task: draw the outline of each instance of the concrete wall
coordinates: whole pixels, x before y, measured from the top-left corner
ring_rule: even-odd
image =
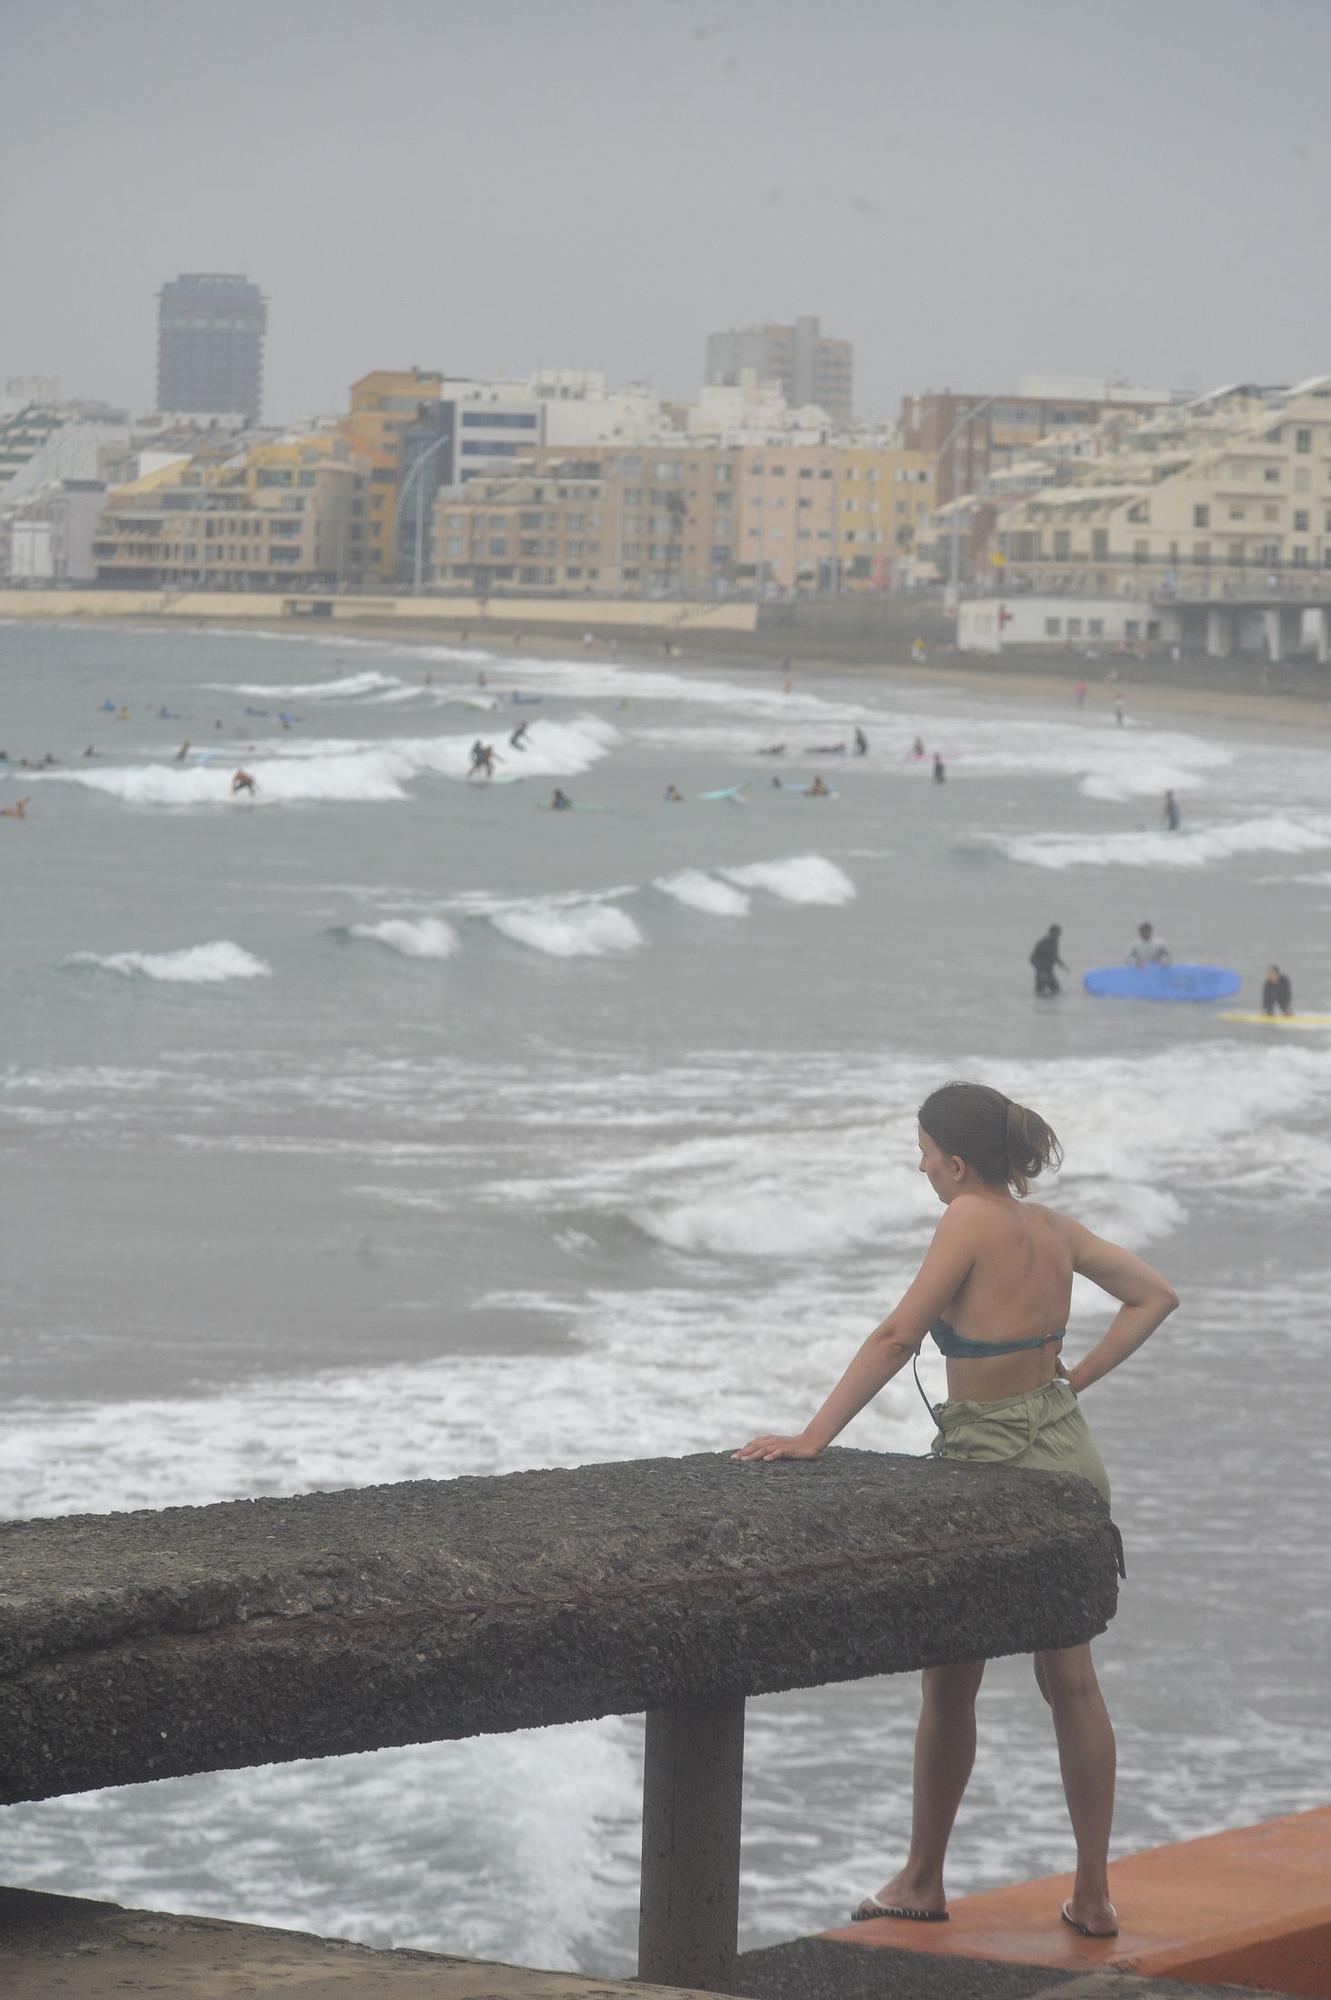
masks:
[[[661,601],[515,598],[486,604],[469,597],[346,596],[317,598],[273,593],[90,590],[0,592],[0,619],[99,619],[165,617],[182,619],[273,622],[321,607],[309,622],[349,624],[390,620],[451,626],[470,624],[479,640],[487,630],[504,631],[528,625],[567,626],[577,631],[607,627],[748,633],[757,627],[757,606],[737,603],[716,604]]]

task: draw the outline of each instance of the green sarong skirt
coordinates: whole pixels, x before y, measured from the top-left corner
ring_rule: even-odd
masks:
[[[1057,1378],[1031,1393],[990,1401],[945,1401],[932,1407],[939,1430],[931,1446],[932,1456],[976,1463],[1000,1463],[1019,1468],[1049,1470],[1079,1475],[1090,1481],[1106,1502],[1110,1502],[1110,1487],[1101,1456],[1071,1386]]]

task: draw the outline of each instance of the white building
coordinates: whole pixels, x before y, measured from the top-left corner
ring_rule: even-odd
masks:
[[[1016,594],[1009,598],[991,597],[963,600],[959,607],[957,642],[961,652],[998,654],[1010,648],[1089,652],[1116,652],[1120,646],[1167,645],[1177,640],[1177,614],[1146,601],[1122,597],[1078,598]]]

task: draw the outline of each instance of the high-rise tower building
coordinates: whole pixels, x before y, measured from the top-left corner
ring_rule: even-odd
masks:
[[[853,403],[853,344],[822,334],[817,317],[801,316],[791,325],[772,324],[709,334],[707,343],[706,374],[708,384],[737,385],[745,368],[755,370],[761,380],[777,380],[791,408],[814,404],[823,408],[838,424],[850,421]]]
[[[262,403],[263,343],[267,320],[267,302],[259,287],[243,276],[231,274],[184,274],[164,285],[159,295],[157,410],[164,412],[239,415],[253,422],[259,417]]]

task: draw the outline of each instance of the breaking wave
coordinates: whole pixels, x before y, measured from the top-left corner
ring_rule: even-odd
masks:
[[[272,967],[233,942],[222,940],[172,952],[157,954],[131,951],[109,954],[79,953],[69,962],[93,965],[122,975],[147,977],[152,980],[193,984],[209,984],[271,976]]]
[[[346,933],[349,937],[381,944],[405,957],[440,960],[448,957],[458,948],[459,940],[456,931],[444,920],[436,918],[415,919],[388,919],[376,924],[360,924],[349,926]]]
[[[554,957],[603,956],[635,950],[644,941],[639,927],[624,910],[599,902],[578,905],[536,904],[491,911],[489,919],[494,927],[509,939]]]
[[[1277,814],[1171,832],[1162,829],[1088,835],[1047,835],[993,836],[990,844],[1017,863],[1057,871],[1083,866],[1112,866],[1193,869],[1246,854],[1270,853],[1303,854],[1331,847],[1331,815],[1311,813],[1301,815]]]
[[[670,876],[658,878],[654,886],[688,907],[714,915],[727,916],[745,916],[749,911],[751,898],[744,891],[699,869],[689,868]]]
[[[790,904],[842,905],[855,899],[858,890],[851,878],[833,862],[817,853],[776,861],[752,863],[720,870],[728,881],[744,888],[761,888]]]

